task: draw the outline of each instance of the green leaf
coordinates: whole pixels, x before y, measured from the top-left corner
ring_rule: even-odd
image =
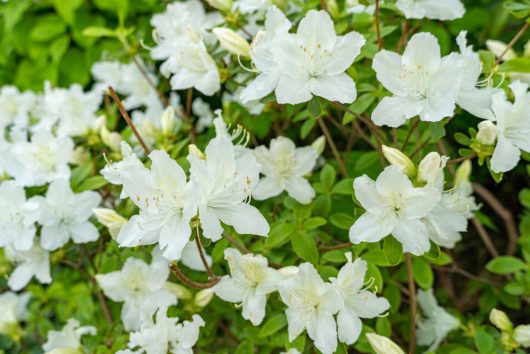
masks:
[[[334,168],[330,165],[328,163],[322,170],[320,174],[320,179],[323,187],[327,190],[332,190],[332,188],[335,182],[336,178],[336,172]]]
[[[75,15],[75,10],[83,4],[83,0],[53,0],[54,6],[58,14],[63,18],[66,23],[73,24]]]
[[[317,228],[326,224],[327,222],[324,218],[318,217],[312,217],[304,221],[303,225],[305,229],[311,230]]]
[[[504,3],[504,8],[510,12],[515,17],[521,19],[525,18],[529,16],[530,16],[530,1],[528,0],[522,0],[517,1],[508,1]]]
[[[497,274],[510,274],[523,269],[527,266],[522,260],[512,256],[501,256],[492,260],[486,264],[486,269],[491,272]]]
[[[484,328],[481,327],[477,329],[476,334],[474,339],[475,345],[481,354],[489,354],[493,352],[494,338],[485,332]]]
[[[345,195],[353,195],[353,179],[349,178],[340,181],[336,184],[335,185],[332,190],[332,194]]]
[[[401,244],[393,237],[385,237],[383,243],[383,251],[388,262],[392,266],[399,264],[402,258],[403,253]]]
[[[426,290],[432,288],[434,277],[433,272],[429,264],[420,258],[413,258],[412,263],[413,277],[416,282],[422,289]]]
[[[341,213],[335,213],[330,216],[330,221],[333,225],[337,227],[345,230],[349,230],[351,226],[354,222],[355,220],[354,218],[347,214]]]
[[[455,140],[460,144],[465,146],[469,146],[471,143],[471,141],[469,137],[462,133],[458,132],[454,134],[454,136]]]
[[[287,242],[288,242],[291,235],[296,229],[296,225],[289,223],[279,223],[281,224],[276,224],[272,227],[270,232],[266,240],[266,246],[272,249],[281,246]]]
[[[431,136],[434,139],[439,139],[445,136],[446,134],[444,121],[440,121],[438,122],[431,122],[429,125]]]
[[[261,338],[267,337],[277,332],[282,329],[287,325],[287,321],[285,315],[283,314],[279,314],[272,317],[268,320],[266,321],[264,325],[262,325],[261,329],[258,335]]]
[[[530,58],[515,58],[506,61],[499,66],[499,71],[502,72],[511,72],[526,73],[530,73]]]
[[[345,263],[347,260],[344,254],[344,250],[340,250],[336,249],[338,250],[332,250],[323,254],[322,259],[328,262],[335,263]]]
[[[301,128],[300,131],[300,135],[302,139],[306,138],[307,136],[311,131],[314,127],[316,123],[316,119],[311,118],[309,119],[308,119],[303,123]]]
[[[316,119],[320,116],[321,112],[321,106],[318,97],[315,96],[314,98],[309,101],[308,105],[308,109],[310,113],[311,116]]]
[[[115,31],[108,28],[103,27],[99,27],[93,26],[94,27],[89,27],[85,28],[82,32],[83,35],[89,37],[113,37],[117,36]]]
[[[36,41],[41,42],[45,42],[50,40],[58,36],[66,31],[66,25],[59,17],[51,15],[52,16],[42,17],[40,18],[32,29],[30,33],[30,39]]]
[[[308,234],[300,232],[294,232],[291,236],[291,244],[296,254],[302,259],[310,262],[316,265],[318,262],[319,253],[315,242],[312,237]]]
[[[108,184],[108,181],[102,176],[94,176],[84,180],[76,189],[75,187],[75,191],[79,193],[80,192],[91,190],[95,190],[101,188],[107,184]]]

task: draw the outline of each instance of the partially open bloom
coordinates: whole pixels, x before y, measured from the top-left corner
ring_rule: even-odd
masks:
[[[337,347],[337,328],[334,316],[342,307],[342,300],[336,288],[331,284],[324,282],[313,266],[309,263],[304,263],[299,266],[299,272],[295,275],[283,281],[279,285],[279,292],[283,302],[288,306],[286,312],[288,327],[289,341],[293,341],[298,336],[305,330],[307,330],[308,335],[314,342],[316,347],[324,354],[329,354],[334,353]]]
[[[404,14],[406,18],[413,19],[420,19],[425,18],[441,20],[453,20],[462,17],[465,12],[465,8],[460,0],[445,0],[441,1],[437,0],[398,0],[396,5]]]
[[[123,266],[121,270],[116,271],[105,274],[97,274],[96,278],[105,295],[115,302],[124,302],[121,314],[121,319],[126,330],[136,330],[140,328],[142,323],[149,320],[159,308],[164,308],[173,305],[177,303],[177,297],[164,287],[169,274],[169,268],[166,262],[154,261],[149,265],[140,259],[132,258],[128,258]]]
[[[347,253],[348,262],[340,269],[337,278],[331,279],[342,299],[343,307],[339,310],[337,318],[338,332],[339,340],[344,343],[350,345],[356,342],[361,332],[362,328],[361,318],[373,318],[383,314],[389,309],[390,305],[388,301],[382,297],[378,297],[372,292],[364,288],[364,280],[367,269],[367,262],[359,258],[352,262],[352,253]]]
[[[169,353],[178,354],[193,354],[193,347],[197,341],[199,336],[199,330],[205,323],[199,315],[193,315],[192,321],[185,321],[178,323],[178,318],[167,317],[167,308],[160,308],[156,315],[156,321],[152,321],[146,322],[138,331],[130,333],[128,348],[135,349],[133,353],[159,354],[165,354]],[[117,353],[132,353],[131,351],[123,351]]]
[[[371,346],[376,354],[405,354],[403,350],[395,343],[387,337],[381,336],[374,333],[367,333],[366,336]]]
[[[265,315],[266,299],[266,295],[277,290],[277,283],[283,277],[274,269],[268,267],[268,263],[266,258],[260,255],[245,254],[243,255],[235,249],[229,248],[225,250],[225,258],[228,262],[230,269],[230,276],[224,276],[213,289],[216,295],[226,301],[242,304],[243,312],[243,318],[251,321],[254,326],[260,325]]]
[[[365,214],[361,215],[352,226],[349,233],[351,242],[355,243],[366,242],[377,242],[391,233],[403,246],[403,251],[416,255],[420,255],[428,251],[430,247],[427,229],[421,220],[435,207],[441,197],[441,193],[435,188],[430,186],[420,187],[414,187],[408,177],[397,166],[389,166],[380,174],[375,182],[365,175],[355,179],[354,184],[355,196],[366,210]]]
[[[386,125],[392,127],[400,127],[406,120],[418,115],[422,121],[439,121],[453,114],[460,85],[458,74],[455,78],[455,67],[458,63],[458,56],[452,55],[441,58],[440,47],[436,38],[431,33],[419,33],[412,36],[402,56],[384,49],[375,55],[372,66],[376,72],[377,78],[394,96],[384,97],[372,113],[372,120],[378,125]]]
[[[43,348],[47,352],[60,349],[63,350],[67,349],[78,350],[82,349],[81,337],[85,335],[96,335],[97,329],[92,326],[80,326],[80,323],[75,319],[72,318],[68,320],[66,325],[59,331],[52,330],[48,332],[48,337],[46,343],[44,343]]]
[[[418,289],[417,300],[422,311],[424,318],[417,323],[417,344],[424,346],[429,346],[427,352],[436,351],[439,345],[449,332],[459,327],[459,321],[438,304],[432,290],[424,291]]]
[[[101,196],[97,193],[92,191],[88,191],[76,194],[72,191],[68,181],[63,179],[58,179],[50,185],[46,194],[46,198],[41,196],[35,197],[39,204],[40,214],[39,219],[39,223],[43,226],[41,232],[41,244],[44,249],[52,251],[57,249],[65,244],[71,239],[76,243],[85,243],[97,240],[100,235],[96,227],[88,221],[92,214],[92,209],[98,206],[101,201]]]
[[[277,195],[286,190],[289,195],[301,203],[306,204],[312,200],[315,194],[314,190],[304,176],[310,172],[315,165],[318,155],[315,149],[311,146],[299,148],[298,149],[290,139],[283,137],[279,137],[272,140],[269,149],[263,146],[258,147],[252,152],[261,166],[261,173],[266,176],[261,178],[259,182],[252,193],[255,199],[260,200],[268,199]]]

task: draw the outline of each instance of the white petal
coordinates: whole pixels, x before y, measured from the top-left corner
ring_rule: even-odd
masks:
[[[237,286],[235,281],[229,276],[224,276],[213,288],[214,293],[219,297],[225,301],[235,303],[239,303],[243,301],[244,292],[242,288]]]
[[[403,252],[408,252],[418,256],[422,255],[430,249],[430,245],[425,226],[420,220],[397,220],[392,235],[403,245]]]
[[[61,247],[67,243],[70,237],[70,233],[66,228],[59,225],[52,225],[48,226],[43,226],[41,232],[41,244],[42,248],[47,249],[45,250],[53,251]]]
[[[394,94],[401,95],[406,93],[406,89],[405,82],[400,77],[402,69],[401,62],[401,57],[399,54],[385,50],[382,50],[375,55],[373,61],[372,66],[376,73],[377,79],[382,83],[385,88]]]
[[[285,188],[290,197],[294,198],[294,199],[303,204],[307,204],[311,202],[315,195],[315,192],[309,182],[305,179],[300,177],[296,178],[292,177],[285,182]]]
[[[87,221],[79,224],[71,225],[69,229],[73,241],[78,244],[91,242],[96,240],[100,237],[97,229],[94,225]]]
[[[282,186],[277,179],[269,177],[262,177],[259,181],[255,188],[254,188],[252,192],[252,196],[257,200],[263,200],[271,198],[280,194],[283,190]]]
[[[240,98],[243,103],[249,103],[247,102],[258,100],[266,96],[272,92],[277,87],[279,80],[279,75],[278,71],[273,73],[261,73],[240,92]]]
[[[402,57],[402,63],[405,68],[414,72],[419,69],[423,71],[434,72],[437,70],[441,62],[440,47],[437,38],[432,34],[425,32],[414,34],[409,41]]]
[[[306,102],[310,100],[312,96],[310,89],[310,81],[303,77],[296,77],[282,76],[279,81],[278,85],[275,91],[278,104],[296,104]]]
[[[379,216],[367,212],[360,216],[351,227],[349,231],[349,238],[352,243],[357,244],[361,242],[377,242],[392,232],[393,226],[390,221],[383,219]]]
[[[362,318],[373,318],[382,315],[391,307],[387,299],[383,297],[377,297],[372,291],[364,290],[358,293],[358,301],[355,302],[354,310],[357,315]]]
[[[337,37],[335,31],[333,22],[329,14],[325,11],[310,10],[300,22],[297,31],[297,37],[301,43],[306,47],[308,51],[313,53],[320,47],[332,49],[335,44]]]
[[[418,219],[427,216],[441,199],[441,193],[438,189],[434,187],[426,186],[426,187],[410,189],[405,194],[405,200],[402,212],[405,217],[409,219]]]
[[[403,194],[412,189],[412,183],[408,177],[401,171],[399,167],[392,165],[385,168],[382,173],[379,174],[375,183],[378,193],[383,196],[390,196],[396,192],[399,192]]]
[[[332,314],[319,311],[316,316],[315,320],[308,324],[307,331],[310,338],[314,340],[315,346],[324,354],[330,354],[334,353],[337,347],[337,332],[335,320]]]
[[[351,66],[355,58],[360,54],[361,48],[365,43],[364,37],[360,34],[356,32],[350,32],[343,36],[337,37],[337,40],[330,57],[324,64],[323,69],[326,73],[326,74],[331,76],[343,73],[345,71]]]
[[[263,236],[267,236],[269,232],[270,228],[268,223],[264,217],[259,211],[258,209],[251,205],[242,202],[235,206],[227,208],[217,208],[216,212],[219,217],[224,223],[234,227],[235,230],[240,234],[249,234]]]
[[[384,97],[379,103],[374,110],[371,117],[375,124],[379,126],[399,127],[404,124],[406,120],[411,118],[419,114],[423,108],[424,104],[423,100],[411,97],[403,97],[395,96],[393,97]]]
[[[362,330],[362,323],[359,317],[352,313],[346,310],[341,310],[338,314],[337,319],[338,333],[338,337],[341,342],[350,345],[355,343],[359,337]]]
[[[511,169],[515,168],[520,158],[520,150],[507,139],[503,135],[499,135],[495,149],[491,159],[491,169],[497,173],[510,171]]]
[[[212,240],[212,241],[216,241],[220,239],[223,231],[220,221],[215,211],[207,207],[199,207],[199,213],[200,221],[203,231],[204,236]]]
[[[377,190],[375,182],[370,178],[366,175],[364,175],[359,177],[355,178],[353,185],[356,198],[367,211],[373,214],[378,215],[382,214],[383,211],[381,207],[381,199]]]
[[[243,309],[242,314],[244,318],[250,321],[254,326],[258,326],[263,320],[265,316],[266,300],[266,296],[258,294],[250,294],[243,300]]]
[[[322,97],[330,101],[336,101],[344,104],[351,103],[356,99],[357,95],[355,83],[349,75],[344,73],[332,76],[321,76],[310,80],[310,90],[314,95]]]
[[[288,324],[288,331],[289,341],[291,342],[302,333],[306,326],[301,317],[300,313],[292,308],[286,308],[285,312]]]

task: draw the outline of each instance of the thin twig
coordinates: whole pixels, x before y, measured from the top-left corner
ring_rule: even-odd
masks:
[[[324,120],[324,117],[321,117],[317,119],[319,125],[326,138],[327,142],[331,149],[337,161],[340,170],[342,175],[347,178],[348,177],[348,173],[346,167],[342,158],[327,127]]]
[[[481,239],[489,253],[494,257],[498,257],[499,253],[492,241],[491,238],[488,233],[484,227],[476,217],[473,217],[471,220]]]
[[[408,144],[410,138],[413,132],[419,124],[419,120],[420,119],[416,118],[410,127],[402,145],[401,150],[402,151],[404,152]]]
[[[251,252],[244,244],[226,233],[223,233],[223,238],[225,238],[230,244],[236,248],[241,252],[245,254],[251,253]]]
[[[500,54],[495,63],[495,65],[498,65],[506,54],[515,44],[524,34],[529,27],[530,27],[530,23],[527,22],[519,31],[513,38],[509,43],[501,54]]]
[[[196,230],[196,235],[195,239],[197,248],[202,262],[210,280],[213,280],[218,278],[213,272],[210,267],[207,261],[201,244],[199,232],[199,228],[197,225]]]
[[[320,0],[321,9],[325,11],[328,11],[326,0]]]
[[[169,265],[170,269],[175,276],[186,285],[193,288],[200,289],[206,289],[211,288],[217,284],[220,280],[222,278],[216,278],[206,283],[201,283],[190,280],[185,274],[181,272],[176,263],[170,263]]]
[[[459,158],[451,159],[447,161],[447,164],[456,164],[462,162],[466,160],[471,160],[478,156],[476,153],[474,153],[468,156],[464,156]]]
[[[430,136],[429,138],[426,138],[412,153],[409,157],[412,159],[415,155],[421,151],[431,140]]]
[[[145,154],[148,155],[150,154],[150,150],[138,132],[131,119],[116,93],[112,87],[113,86],[109,86],[108,89],[109,93],[111,97],[115,102],[118,106],[120,112],[122,116],[125,120],[129,126],[144,150]]]
[[[344,243],[336,245],[330,246],[328,246],[320,248],[321,251],[326,251],[335,250],[339,249],[348,248],[354,245],[352,244],[354,243],[349,242],[348,243]]]
[[[505,224],[508,236],[508,245],[506,251],[506,255],[511,255],[515,254],[516,247],[518,238],[518,230],[513,216],[509,209],[503,206],[501,202],[487,189],[481,185],[477,183],[473,183],[474,190],[493,210],[504,222]]]
[[[416,343],[416,314],[417,310],[415,282],[414,282],[412,266],[412,261],[410,253],[406,253],[405,257],[408,280],[409,301],[410,311],[409,337],[409,353],[415,353]]]
[[[380,25],[380,13],[379,0],[375,0],[375,18],[376,24],[377,40],[378,48],[380,51],[383,47],[383,40],[381,36]]]

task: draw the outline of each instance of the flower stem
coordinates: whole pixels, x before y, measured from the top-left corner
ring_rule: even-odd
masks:
[[[494,65],[498,65],[506,54],[514,45],[524,34],[529,27],[530,27],[530,23],[527,22],[519,31],[513,38],[506,47],[505,49],[497,59]]]
[[[213,272],[208,264],[208,263],[205,257],[203,249],[201,244],[199,232],[199,228],[197,225],[196,230],[196,235],[195,239],[199,254],[202,262],[208,275],[208,277],[210,281],[218,279],[218,278]]]
[[[326,125],[324,119],[326,118],[322,117],[321,117],[317,119],[319,125],[326,138],[327,142],[329,145],[337,161],[340,170],[342,175],[346,178],[348,177],[348,173],[339,151],[338,150],[329,131],[329,130]]]
[[[380,26],[380,13],[379,0],[375,0],[375,18],[376,24],[377,40],[378,48],[380,51],[383,47],[383,40],[381,35]]]
[[[178,267],[176,263],[170,263],[169,265],[170,269],[175,276],[186,285],[193,288],[198,289],[206,289],[211,288],[217,284],[219,282],[220,278],[216,278],[206,283],[201,283],[193,281],[186,276]]]
[[[416,294],[415,282],[414,282],[412,266],[412,259],[410,253],[406,253],[405,258],[406,262],[406,266],[408,278],[409,303],[410,309],[410,314],[409,337],[409,347],[408,352],[411,354],[415,354],[416,344],[416,315],[417,311]]]

